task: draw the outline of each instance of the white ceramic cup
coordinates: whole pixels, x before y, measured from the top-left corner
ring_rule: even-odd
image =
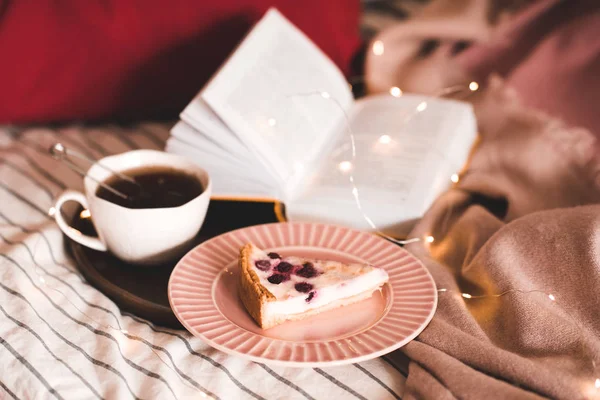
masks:
[[[144,265],[158,264],[182,254],[200,230],[205,218],[211,195],[211,182],[207,172],[192,162],[183,157],[159,151],[147,150],[136,150],[101,159],[90,168],[84,180],[84,193],[72,190],[67,190],[59,196],[55,206],[55,220],[62,231],[70,238],[80,244],[99,251],[109,251],[119,258],[130,263]],[[96,192],[99,185],[94,179],[101,182],[114,174],[110,171],[120,172],[149,166],[164,166],[184,171],[198,177],[204,188],[203,193],[180,207],[141,209],[127,208],[97,197]],[[74,201],[79,203],[90,212],[98,237],[85,235],[68,224],[60,212],[64,203],[69,201]]]

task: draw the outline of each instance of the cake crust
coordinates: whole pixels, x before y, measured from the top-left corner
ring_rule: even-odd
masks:
[[[252,270],[251,265],[252,244],[246,244],[240,251],[239,264],[240,272],[240,277],[239,294],[243,304],[249,313],[258,324],[264,329],[270,327],[263,312],[263,305],[267,302],[276,300],[275,296],[264,287],[260,282],[259,278],[256,273]]]

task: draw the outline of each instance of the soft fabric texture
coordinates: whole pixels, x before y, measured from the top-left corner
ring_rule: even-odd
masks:
[[[501,12],[508,3],[491,0],[433,0],[417,15],[384,31],[374,39],[383,43],[386,51],[378,56],[371,51],[367,53],[366,78],[370,93],[388,91],[391,86],[397,86],[406,92],[439,93],[441,89],[458,84],[464,85],[473,80],[484,86],[490,74],[498,74],[517,92],[525,105],[555,115],[567,123],[587,128],[600,138],[600,117],[594,107],[600,88],[600,2],[593,0],[537,0],[517,12],[513,10]]]
[[[600,299],[597,294],[600,287],[600,154],[597,140],[588,130],[570,127],[549,116],[522,106],[514,94],[496,77],[488,86],[487,90],[472,99],[479,123],[481,139],[470,164],[455,187],[439,199],[415,228],[411,236],[418,237],[432,236],[436,239],[430,244],[417,243],[406,246],[428,266],[440,290],[438,308],[430,325],[401,351],[411,359],[404,398],[519,399],[555,398],[568,399],[600,398],[600,391],[594,387],[600,372],[592,363],[600,363]],[[509,291],[504,296],[464,299],[461,292],[474,296],[499,294]]]
[[[34,1],[2,0],[0,4],[0,84],[3,99],[0,103],[0,123],[42,123],[70,120],[158,118],[176,116],[217,69],[255,22],[259,20],[269,7],[274,6],[309,36],[345,73],[349,74],[353,57],[360,46],[359,27],[360,4],[358,0],[309,0],[300,2],[293,0],[241,0],[195,1],[184,0],[106,1],[93,0],[79,1]]]
[[[598,317],[600,278],[600,119],[594,105],[600,91],[600,17],[598,1],[537,0],[517,14],[488,17],[494,1],[464,0],[460,1],[434,1],[417,16],[376,36],[383,44],[384,54],[367,53],[367,82],[371,93],[386,91],[393,85],[407,91],[440,95],[444,88],[460,85],[462,89],[452,95],[473,102],[481,138],[469,164],[456,186],[437,201],[411,233],[415,237],[434,236],[434,243],[412,243],[406,247],[425,263],[440,289],[437,312],[429,326],[400,352],[411,359],[404,399],[536,399],[540,398],[585,399],[600,398],[600,389],[595,388],[600,371],[600,321]],[[475,94],[463,89],[474,79],[481,87]],[[490,297],[464,299],[461,294]]]

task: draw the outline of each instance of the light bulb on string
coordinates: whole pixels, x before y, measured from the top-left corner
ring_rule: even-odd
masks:
[[[376,40],[375,42],[374,40],[372,47],[372,51],[374,55],[379,56],[384,54],[384,43],[380,40]]]
[[[390,90],[390,94],[395,97],[400,97],[402,94],[402,92],[400,88],[398,87],[392,87]]]
[[[338,166],[339,170],[343,172],[347,172],[351,170],[352,168],[352,163],[349,161],[343,161],[338,164]]]
[[[80,212],[80,218],[83,219],[87,219],[91,217],[91,213],[90,213],[89,209],[85,209]]]
[[[390,144],[392,141],[391,137],[388,135],[383,135],[379,137],[378,141],[382,144]]]

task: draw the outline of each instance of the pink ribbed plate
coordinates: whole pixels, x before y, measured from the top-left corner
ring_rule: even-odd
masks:
[[[372,234],[330,225],[306,223],[277,223],[250,227],[223,234],[199,245],[183,257],[172,272],[168,288],[170,304],[179,321],[193,334],[219,350],[258,362],[301,367],[330,366],[358,362],[384,355],[408,343],[422,331],[432,318],[437,304],[437,291],[431,275],[419,261],[404,249]],[[286,256],[292,255],[349,262],[364,262],[387,269],[390,279],[381,292],[376,292],[371,299],[323,313],[305,320],[286,323],[268,330],[262,330],[247,313],[237,294],[239,249],[250,241],[259,247]]]

